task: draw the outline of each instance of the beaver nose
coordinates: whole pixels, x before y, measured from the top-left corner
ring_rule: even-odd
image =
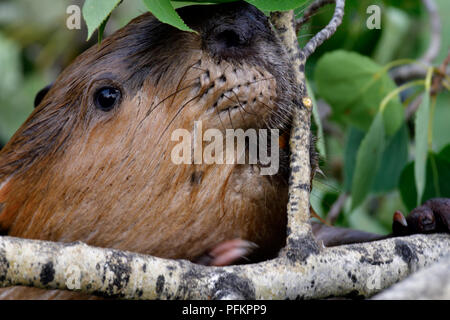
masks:
[[[250,54],[253,36],[251,28],[244,24],[240,26],[232,25],[224,25],[218,26],[209,32],[206,36],[207,37],[204,42],[207,49],[215,56],[223,58],[241,58],[246,55]]]
[[[218,48],[215,49],[219,51],[224,50],[232,48],[238,48],[245,45],[248,39],[246,39],[245,34],[241,33],[237,30],[229,28],[222,31],[217,29],[215,36],[214,34],[215,40],[213,44]]]
[[[195,6],[183,8],[180,12],[186,23],[196,29],[201,35],[203,48],[214,56],[220,58],[231,58],[240,59],[255,54],[255,38],[263,34],[270,33],[270,28],[267,17],[260,11],[253,6],[243,1],[234,2],[208,6]]]

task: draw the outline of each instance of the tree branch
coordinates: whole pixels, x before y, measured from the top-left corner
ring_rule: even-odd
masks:
[[[342,22],[344,14],[345,0],[333,0],[336,4],[335,10],[332,18],[328,25],[318,33],[307,43],[303,49],[303,53],[307,59],[323,42],[331,37],[335,33],[337,28]],[[312,6],[318,6],[325,0],[319,0],[314,2]]]
[[[258,264],[224,267],[207,267],[180,260],[168,260],[127,252],[91,247],[79,242],[67,244],[6,237],[0,237],[0,287],[22,285],[50,289],[59,289],[131,299],[221,299],[228,298],[251,299],[270,299],[323,298],[332,296],[357,295],[368,297],[395,283],[421,268],[449,253],[450,243],[450,234],[435,234],[396,238],[370,243],[350,245],[324,249],[319,255],[311,252],[308,256],[282,255],[276,259]]]
[[[374,299],[379,300],[391,300],[400,299],[405,300],[428,299],[441,299],[450,300],[450,255],[447,255],[429,267],[423,269],[407,278],[403,281],[395,285],[383,292],[375,296]]]
[[[391,71],[391,76],[396,82],[403,83],[413,79],[425,78],[426,74],[426,68],[423,66],[431,66],[432,63],[436,58],[438,56],[441,44],[441,20],[439,14],[438,8],[434,0],[422,0],[423,3],[429,15],[431,27],[431,39],[427,50],[419,60],[420,64],[413,64],[402,66]]]
[[[346,201],[348,198],[348,194],[344,192],[339,195],[338,199],[334,202],[330,209],[327,216],[326,221],[332,225],[335,223],[339,216],[341,211],[344,206]]]
[[[298,33],[303,25],[305,25],[315,13],[316,13],[323,7],[327,5],[335,3],[335,0],[317,0],[311,4],[304,12],[301,18],[297,19],[295,23],[296,23],[296,33]]]
[[[293,10],[285,12],[274,12],[271,16],[271,21],[276,31],[290,58],[298,89],[296,105],[293,114],[290,142],[291,157],[290,162],[291,173],[289,183],[289,199],[287,212],[288,218],[288,230],[287,250],[301,250],[313,248],[318,252],[318,247],[313,238],[309,219],[310,215],[309,210],[309,195],[311,187],[311,172],[309,148],[310,142],[310,127],[311,105],[307,103],[307,96],[305,80],[304,69],[306,58],[302,53],[297,42],[297,36],[294,25],[295,21]]]

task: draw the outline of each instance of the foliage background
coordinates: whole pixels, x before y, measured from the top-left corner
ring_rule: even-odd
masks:
[[[320,64],[325,62],[324,55],[332,53],[336,50],[346,50],[365,56],[381,66],[401,58],[417,59],[426,50],[429,39],[429,17],[423,7],[420,0],[347,0],[343,23],[333,37],[322,45],[309,59],[306,70],[308,81],[319,106],[325,134],[320,143],[324,144],[326,155],[322,156],[321,167],[325,175],[315,180],[311,200],[316,211],[324,217],[340,194],[351,191],[351,176],[354,170],[356,153],[365,132],[347,120],[330,101],[343,88],[338,85],[319,85],[329,76],[350,72],[346,69],[334,69],[340,66],[331,66],[320,72]],[[1,0],[0,8],[0,146],[7,141],[32,111],[35,94],[49,83],[79,54],[97,41],[95,36],[87,43],[87,28],[83,20],[81,30],[67,30],[66,25],[66,8],[73,3],[82,7],[83,0]],[[397,132],[395,141],[391,140],[383,160],[391,163],[392,170],[379,173],[369,195],[360,207],[353,209],[348,199],[336,224],[381,233],[390,232],[393,211],[400,209],[406,212],[412,207],[411,202],[415,195],[410,162],[414,160],[414,125],[411,119]],[[435,153],[442,185],[438,194],[434,190],[425,190],[425,198],[438,195],[450,197],[450,152],[439,153],[450,141],[450,95],[448,91],[438,95],[432,121],[433,138],[432,149]],[[126,0],[112,13],[105,30],[105,37],[127,23],[134,17],[147,11],[141,0]],[[442,21],[442,39],[441,52],[435,62],[441,63],[450,47],[450,0],[436,0]],[[305,44],[309,38],[328,23],[334,10],[332,5],[321,9],[301,31],[299,35],[300,44]],[[381,30],[369,30],[366,26],[367,6],[378,4],[382,9]],[[414,88],[401,93],[400,99],[404,100],[414,93]],[[295,11],[300,15],[306,4]],[[429,172],[435,168],[430,164]]]

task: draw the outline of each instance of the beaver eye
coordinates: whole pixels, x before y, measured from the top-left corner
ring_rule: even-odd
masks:
[[[103,111],[108,111],[112,110],[119,101],[121,96],[121,91],[113,87],[103,87],[96,91],[94,98],[95,106]]]

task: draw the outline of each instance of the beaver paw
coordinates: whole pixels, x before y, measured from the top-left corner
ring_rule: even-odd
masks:
[[[434,198],[425,202],[423,205],[413,209],[406,219],[399,210],[394,213],[392,230],[394,235],[399,236],[409,235],[419,233],[427,233],[450,232],[450,198]]]
[[[235,239],[222,242],[214,247],[205,254],[198,258],[194,262],[198,264],[210,266],[225,266],[229,265],[234,264],[240,260],[244,259],[258,247],[255,243],[247,241],[240,239]]]

